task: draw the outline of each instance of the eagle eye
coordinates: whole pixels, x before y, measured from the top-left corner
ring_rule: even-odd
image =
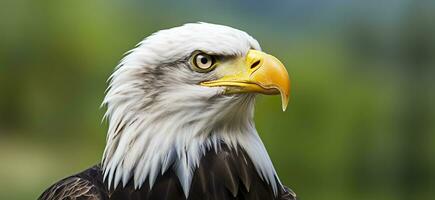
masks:
[[[198,53],[193,56],[191,61],[193,65],[194,70],[201,72],[207,72],[211,70],[214,67],[216,59],[212,56],[204,53]]]

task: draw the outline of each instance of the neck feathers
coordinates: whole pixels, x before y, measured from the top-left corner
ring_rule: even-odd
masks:
[[[222,143],[235,150],[239,148],[243,149],[250,158],[260,177],[271,186],[275,194],[281,186],[272,163],[262,142],[257,133],[253,120],[254,100],[255,96],[251,94],[228,96],[219,95],[222,91],[218,87],[213,90],[191,86],[189,93],[196,94],[185,100],[186,95],[176,95],[176,89],[172,93],[172,98],[165,98],[164,95],[154,98],[152,104],[145,105],[117,98],[105,102],[108,108],[106,115],[109,122],[109,128],[107,138],[107,143],[103,157],[104,178],[110,187],[116,188],[121,182],[124,187],[133,178],[135,188],[140,188],[146,180],[151,189],[157,176],[171,169],[175,172],[187,198],[193,175],[206,151],[213,150],[217,151]]]

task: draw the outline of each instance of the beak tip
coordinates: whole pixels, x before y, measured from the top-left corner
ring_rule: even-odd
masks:
[[[282,111],[285,112],[287,108],[287,104],[283,102],[282,107]]]
[[[288,105],[288,96],[284,95],[282,95],[282,100],[281,98],[282,104],[282,108],[283,112],[285,112]]]

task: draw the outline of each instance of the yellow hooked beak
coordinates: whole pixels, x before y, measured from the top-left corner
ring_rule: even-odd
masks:
[[[284,112],[288,104],[290,89],[290,80],[286,69],[282,63],[278,59],[271,55],[255,50],[249,50],[245,58],[235,60],[223,63],[215,69],[218,76],[223,77],[217,80],[202,82],[201,85],[211,87],[226,87],[225,93],[229,94],[234,93],[244,93],[255,92],[270,95],[281,94],[282,106]]]

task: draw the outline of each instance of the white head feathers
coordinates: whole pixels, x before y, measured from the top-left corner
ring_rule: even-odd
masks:
[[[123,58],[110,78],[110,84],[103,104],[107,106],[107,111],[105,115],[109,123],[106,146],[103,157],[104,176],[110,187],[117,187],[121,182],[124,186],[132,179],[136,188],[140,188],[147,179],[151,188],[157,176],[172,167],[178,177],[187,197],[193,173],[207,149],[217,148],[222,141],[230,146],[239,146],[247,152],[261,177],[272,186],[275,192],[278,186],[275,180],[278,178],[268,155],[256,131],[253,120],[254,94],[222,95],[223,88],[211,88],[197,85],[202,81],[214,78],[214,73],[196,73],[190,70],[187,59],[196,51],[219,55],[245,56],[249,49],[261,50],[258,42],[245,32],[225,26],[203,23],[194,23],[160,31],[146,38],[141,42]]]

